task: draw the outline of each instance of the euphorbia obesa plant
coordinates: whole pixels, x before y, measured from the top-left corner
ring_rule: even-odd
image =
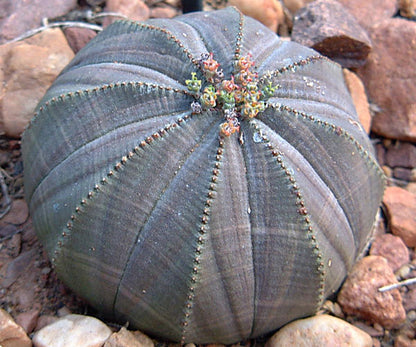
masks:
[[[367,245],[383,191],[383,176],[374,158],[370,141],[360,125],[339,66],[310,49],[282,40],[255,20],[245,17],[233,7],[221,11],[189,14],[173,19],[154,19],[144,23],[120,21],[110,26],[87,45],[59,76],[40,103],[23,139],[26,196],[37,232],[60,278],[69,286],[107,316],[160,337],[176,341],[201,343],[212,342],[230,343],[268,333],[294,319],[314,314],[328,295],[334,293]]]

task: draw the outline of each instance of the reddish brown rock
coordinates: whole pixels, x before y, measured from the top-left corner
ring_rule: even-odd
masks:
[[[372,131],[385,137],[407,141],[416,141],[416,69],[410,67],[416,66],[416,22],[409,21],[401,18],[393,18],[384,21],[371,28],[370,34],[373,45],[373,49],[366,64],[356,71],[365,84],[370,101],[378,106],[379,111],[375,113],[372,124]]]
[[[23,131],[25,126],[32,117],[35,107],[53,81],[59,73],[69,62],[73,58],[74,54],[66,41],[65,37],[60,29],[49,29],[39,34],[20,42],[0,46],[0,74],[2,90],[0,90],[0,126],[6,134],[11,137],[19,137]]]
[[[133,20],[142,21],[149,19],[150,15],[150,10],[143,0],[107,0],[106,3],[105,11],[112,12],[116,12],[121,14]],[[113,17],[106,17],[102,25],[107,26],[119,18]]]
[[[411,168],[409,169],[416,167],[416,145],[408,142],[402,142],[398,141],[397,143],[388,147],[385,158],[386,158],[386,164],[392,168],[396,167]]]
[[[397,270],[402,266],[410,261],[409,253],[408,249],[400,237],[389,234],[383,234],[376,237],[371,246],[370,251],[370,255],[375,255],[382,256],[386,258],[393,272]]]
[[[388,187],[385,192],[383,202],[386,207],[388,218],[388,220],[392,233],[402,238],[402,239],[408,247],[416,247],[416,195],[400,187]]]
[[[77,6],[77,0],[51,0],[47,1],[41,0],[2,0],[0,3],[0,44],[2,44],[9,40],[13,39],[32,29],[40,27],[43,18],[52,18],[64,15],[73,9]]]
[[[103,347],[154,347],[154,343],[150,338],[143,334],[139,332],[140,333],[139,338],[132,332],[123,327],[117,332],[113,333],[105,343]]]
[[[318,0],[309,4],[300,10],[295,16],[292,34],[292,40],[309,47],[313,48],[322,54],[336,61],[345,67],[355,67],[363,65],[371,49],[371,43],[367,34],[352,15],[336,0]]]
[[[21,313],[16,316],[16,323],[17,323],[24,329],[26,333],[30,334],[35,328],[37,324],[37,321],[39,316],[40,310],[39,308],[36,308],[29,311]]]
[[[15,323],[12,317],[4,310],[0,308],[0,346],[11,347],[31,347],[32,344],[29,338],[26,334],[22,327]]]
[[[279,0],[259,0],[255,1],[251,0],[228,0],[228,4],[232,6],[236,6],[240,11],[246,15],[256,19],[261,22],[270,29],[275,32],[277,32],[278,26],[284,22],[284,15],[283,8]]]
[[[367,29],[373,26],[386,19],[393,17],[397,12],[397,0],[368,0],[364,1],[360,0],[338,0],[352,15],[356,18],[360,25]]]
[[[351,95],[361,124],[366,132],[369,133],[371,125],[371,116],[368,101],[363,83],[357,75],[347,69],[343,69],[344,76],[346,83]]]
[[[373,323],[378,323],[387,329],[398,328],[406,318],[406,314],[402,304],[402,299],[399,290],[395,289],[383,292],[377,291],[380,287],[397,282],[396,278],[387,261],[384,257],[370,255],[360,260],[355,266],[342,287],[337,299],[343,309],[344,313],[362,318]]]
[[[69,45],[75,54],[81,49],[93,38],[98,34],[94,31],[90,29],[86,28],[73,27],[69,27],[64,29],[64,33]]]

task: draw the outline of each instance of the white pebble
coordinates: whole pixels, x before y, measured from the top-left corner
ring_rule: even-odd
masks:
[[[101,347],[111,334],[111,330],[102,322],[95,318],[87,316],[71,314],[60,319],[36,332],[32,341],[35,347]]]

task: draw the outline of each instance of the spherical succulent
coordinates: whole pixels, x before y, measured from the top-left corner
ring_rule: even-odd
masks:
[[[37,232],[61,280],[105,315],[159,337],[175,341],[202,343],[209,342],[231,343],[271,332],[289,321],[315,313],[326,297],[337,290],[348,272],[367,245],[383,191],[383,176],[374,159],[370,141],[360,125],[339,66],[310,49],[282,40],[255,20],[245,17],[232,7],[220,11],[185,15],[172,19],[153,19],[143,23],[120,21],[110,26],[89,43],[62,72],[38,106],[34,117],[23,137],[26,196]]]

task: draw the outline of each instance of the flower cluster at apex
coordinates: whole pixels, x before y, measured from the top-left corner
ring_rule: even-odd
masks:
[[[201,113],[205,109],[211,109],[215,108],[223,111],[225,122],[220,125],[220,133],[227,136],[239,131],[241,118],[251,118],[255,117],[266,109],[266,102],[274,93],[278,86],[272,86],[272,82],[267,80],[262,87],[259,84],[258,74],[250,70],[254,65],[250,54],[236,60],[234,64],[235,72],[229,80],[224,79],[224,75],[219,63],[213,59],[213,53],[208,54],[202,54],[199,63],[208,83],[201,93],[202,81],[198,79],[195,72],[191,72],[191,79],[185,81],[187,87],[190,92],[194,94],[196,100],[191,105],[193,114]]]

